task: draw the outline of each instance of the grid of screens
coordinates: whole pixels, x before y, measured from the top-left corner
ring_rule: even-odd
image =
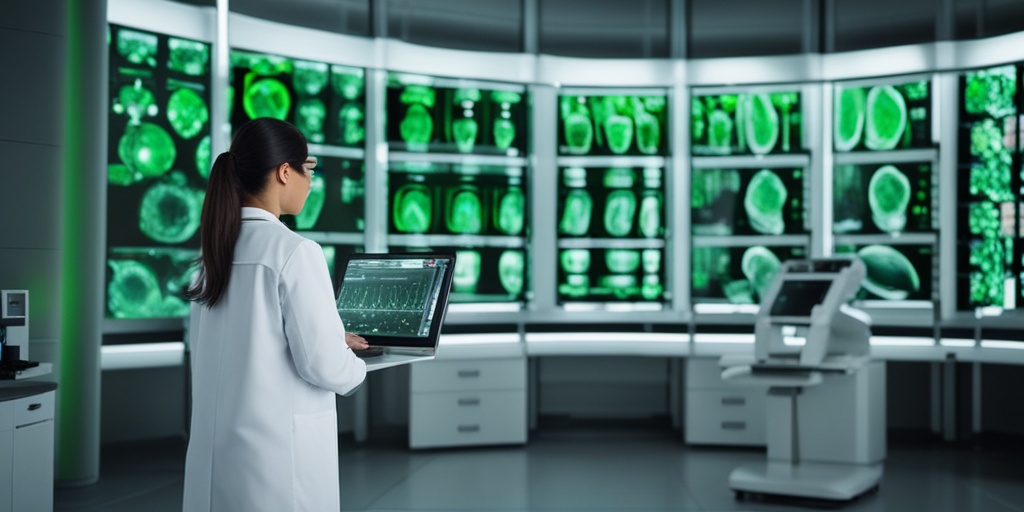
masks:
[[[928,147],[933,146],[931,130],[931,83],[927,79],[895,85],[879,85],[867,87],[848,87],[840,85],[835,86],[833,109],[833,138],[834,150],[838,152],[859,151],[882,151]]]
[[[691,172],[691,225],[693,235],[772,235],[806,233],[808,229],[805,213],[807,206],[804,201],[805,177],[804,170],[799,168],[751,169],[698,169]]]
[[[362,160],[328,157],[318,157],[318,162],[311,180],[311,190],[302,211],[297,215],[282,215],[281,219],[294,230],[330,233],[351,233],[362,234],[365,227],[365,174]]]
[[[667,95],[621,95],[609,96],[559,95],[558,143],[558,154],[569,156],[596,155],[668,155],[667,104]]]
[[[193,271],[192,261],[198,254],[198,227],[210,164],[210,44],[111,24],[109,28],[110,95],[109,102],[106,301],[105,316],[109,318],[148,318],[181,317],[188,313],[188,303],[184,296]]]
[[[391,151],[424,152],[525,156],[528,137],[525,94],[523,86],[509,86],[501,88],[496,84],[489,90],[473,84],[462,87],[437,86],[433,78],[393,73],[389,75],[387,90],[387,139]]]
[[[935,260],[935,250],[932,244],[885,245],[880,244],[837,244],[835,254],[854,254],[862,260],[866,267],[866,276],[855,299],[860,300],[905,301],[933,301],[933,269],[937,267]]]
[[[1021,248],[1024,229],[1022,222],[1022,181],[1024,170],[1021,154],[1022,109],[1021,66],[1008,65],[968,72],[960,77],[960,110],[958,180],[958,207],[957,301],[958,309],[994,306],[1012,309],[1024,304],[1024,253]]]
[[[233,49],[230,54],[229,118],[233,127],[237,128],[249,120],[261,117],[269,117],[287,121],[299,129],[310,143],[344,147],[362,147],[365,139],[365,81],[363,69]]]
[[[692,294],[694,302],[738,304],[759,304],[768,288],[784,261],[791,259],[802,259],[807,257],[806,246],[773,246],[755,245],[748,247],[692,247]]]
[[[569,248],[558,250],[558,297],[561,302],[584,301],[611,302],[661,302],[666,300],[664,261],[664,248],[633,249],[629,248]]]
[[[695,95],[691,102],[691,154],[696,155],[735,155],[752,154],[757,155],[802,152],[802,119],[800,94],[794,91],[768,93],[705,95]]]
[[[889,234],[934,232],[936,227],[932,195],[934,188],[932,163],[837,165],[832,172],[832,197],[833,217],[832,232],[838,234]]]
[[[528,269],[525,249],[518,247],[511,248],[491,247],[480,245],[469,245],[457,247],[440,245],[436,246],[414,245],[405,246],[391,245],[389,251],[396,252],[455,253],[456,259],[449,302],[468,303],[516,302],[523,302],[529,290]]]

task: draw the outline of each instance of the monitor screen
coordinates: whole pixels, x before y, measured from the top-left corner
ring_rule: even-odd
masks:
[[[843,84],[835,85],[833,109],[833,144],[835,152],[863,151],[883,151],[934,146],[931,135],[931,83],[927,80],[919,80],[895,85],[882,84],[864,87],[853,87]]]
[[[809,317],[814,306],[822,303],[832,284],[833,280],[789,280],[784,281],[771,306],[770,316],[801,317]]]
[[[938,185],[931,163],[914,163],[838,165],[833,170],[833,232],[837,234],[873,234],[888,233],[894,235],[906,232],[920,233],[937,231],[937,216],[933,215],[935,195]]]
[[[809,174],[801,168],[775,168],[771,169],[694,169],[691,174],[691,222],[693,235],[771,235],[805,233],[809,231],[807,211],[809,207]]]
[[[566,156],[634,155],[668,155],[668,97],[663,94],[648,95],[618,95],[600,96],[578,95],[559,95],[558,154]]]
[[[803,152],[803,137],[800,93],[794,90],[769,93],[749,93],[694,96],[691,102],[691,146],[693,155],[733,155],[752,154],[756,155]]]
[[[348,259],[337,297],[337,310],[345,325],[346,331],[362,335],[371,345],[422,348],[435,348],[446,308],[454,270],[455,256],[431,254],[355,254]]]

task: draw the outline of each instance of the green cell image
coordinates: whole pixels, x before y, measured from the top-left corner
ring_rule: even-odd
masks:
[[[774,278],[782,263],[771,250],[763,246],[753,246],[744,251],[741,261],[741,270],[749,283],[752,290],[758,297],[762,297]]]
[[[400,133],[402,138],[409,146],[409,150],[426,150],[426,146],[432,137],[433,129],[433,121],[429,112],[425,106],[417,103],[410,106],[400,124]]]
[[[903,231],[907,221],[906,211],[911,197],[911,185],[909,179],[893,165],[886,165],[879,168],[871,177],[868,188],[868,199],[873,221],[880,230],[891,233]]]
[[[662,200],[660,195],[649,194],[644,196],[641,202],[640,215],[639,222],[641,234],[647,238],[654,238],[662,235],[661,217],[662,205]]]
[[[514,124],[506,115],[510,115],[507,111],[503,111],[500,118],[495,120],[493,124],[493,134],[495,146],[502,151],[507,150],[512,144],[516,135],[516,129]]]
[[[325,202],[326,194],[326,187],[325,180],[319,174],[314,174],[311,179],[311,189],[301,212],[295,216],[296,229],[301,230],[308,230],[313,228],[316,224],[320,216]]]
[[[499,280],[501,285],[508,294],[517,296],[521,294],[523,290],[525,271],[525,257],[523,251],[515,250],[506,250],[501,253],[498,263]]]
[[[656,274],[660,272],[661,268],[662,252],[657,249],[646,249],[642,251],[642,264],[644,272],[650,274]]]
[[[872,150],[891,150],[899,143],[907,126],[907,110],[905,101],[902,95],[892,86],[877,86],[871,88],[867,94],[866,111],[865,146]]]
[[[863,134],[866,116],[866,96],[863,88],[837,88],[834,104],[834,146],[836,151],[843,152],[850,151],[859,144]]]
[[[559,233],[574,236],[581,236],[586,234],[590,227],[591,217],[593,206],[592,198],[586,190],[578,189],[569,190],[564,202],[564,208],[559,226]]]
[[[559,257],[562,270],[566,273],[571,274],[583,274],[589,271],[591,263],[591,254],[589,250],[583,249],[570,249],[566,250],[562,250]]]
[[[920,279],[914,266],[904,254],[892,247],[880,245],[869,245],[858,250],[857,254],[866,265],[866,276],[861,286],[869,292],[885,300],[902,300],[920,289]]]
[[[567,114],[564,119],[564,135],[567,147],[567,152],[571,154],[580,155],[590,152],[594,133],[593,126],[588,115],[578,112]]]
[[[741,103],[744,114],[744,125],[738,129],[745,130],[746,142],[749,146],[752,153],[757,154],[767,154],[773,150],[778,140],[780,129],[779,117],[768,94],[754,94],[749,96]]]
[[[708,125],[708,146],[717,153],[728,154],[731,150],[731,143],[733,135],[734,123],[732,117],[727,113],[721,110],[714,110],[709,116]]]
[[[614,190],[608,195],[603,218],[605,230],[612,236],[617,237],[624,237],[629,235],[633,228],[634,220],[637,208],[637,199],[635,193],[630,190]]]
[[[292,81],[293,87],[297,94],[301,96],[315,96],[319,94],[327,84],[328,80],[328,65],[324,63],[295,60]]]
[[[158,42],[158,35],[123,29],[118,31],[117,42],[117,50],[119,54],[130,63],[152,67],[156,68],[156,58]]]
[[[475,293],[480,279],[482,258],[480,252],[473,250],[458,250],[456,253],[456,262],[453,274],[452,287],[453,291],[457,293]]]
[[[782,234],[785,229],[785,223],[783,217],[783,208],[787,202],[788,194],[785,185],[777,174],[767,169],[763,169],[754,174],[744,196],[744,208],[750,222],[750,226],[759,233],[774,235]]]
[[[996,118],[1000,118],[1015,114],[1017,109],[1014,99],[1018,88],[1016,69],[1015,65],[1008,65],[967,73],[965,78],[966,82],[964,96],[965,108],[968,113],[975,114],[987,114]]]
[[[251,74],[246,76],[243,94],[243,105],[245,113],[249,118],[270,117],[285,121],[291,108],[292,98],[286,86],[276,78],[261,78],[253,80],[254,76]]]
[[[614,273],[634,273],[640,268],[641,258],[641,254],[639,250],[625,249],[610,249],[605,252],[605,263],[608,270]]]
[[[633,118],[635,127],[637,147],[641,153],[651,155],[658,154],[661,142],[660,124],[658,119],[643,109],[638,108],[634,111]]]
[[[479,234],[483,226],[483,208],[479,190],[475,187],[466,185],[447,192],[447,210],[446,225],[449,231],[458,234]]]
[[[157,115],[159,111],[153,92],[149,89],[143,86],[141,80],[136,79],[132,85],[125,85],[120,88],[117,97],[112,106],[112,111],[116,114],[127,114],[131,124],[139,124],[144,116],[153,117]]]
[[[133,318],[160,317],[161,307],[163,301],[159,282],[153,270],[148,266],[140,262],[129,260],[109,260],[108,265],[113,272],[107,288],[107,305],[109,310],[115,318]]]
[[[663,296],[664,288],[659,275],[645,275],[643,278],[641,288],[641,296],[646,300],[658,300]]]
[[[331,84],[335,92],[343,98],[350,101],[358,98],[363,95],[364,87],[364,70],[357,68],[345,68],[333,67],[331,74]]]
[[[433,209],[432,200],[429,190],[422,184],[409,184],[400,187],[395,195],[392,214],[395,226],[398,231],[404,233],[425,233],[429,230],[432,223],[432,213]]]
[[[704,119],[705,110],[704,103],[700,98],[694,97],[691,101],[691,137],[694,142],[703,139],[706,128],[706,123]]]
[[[259,53],[255,53],[239,51],[233,51],[230,53],[231,67],[238,67],[250,69],[253,75],[259,77],[274,76],[284,74],[291,74],[293,67],[292,60],[284,57]]]
[[[782,116],[781,122],[782,130],[782,152],[788,152],[791,150],[790,133],[790,115],[792,107],[799,101],[799,95],[795,92],[782,92],[780,93],[774,93],[770,95],[772,104],[781,112]]]
[[[172,128],[184,139],[190,139],[201,132],[209,119],[209,112],[205,101],[193,90],[186,88],[179,88],[172,93],[168,101],[167,112],[167,118]]]
[[[478,131],[478,125],[477,121],[471,118],[463,118],[454,121],[452,124],[452,134],[455,141],[457,150],[461,153],[472,153],[476,142]]]
[[[365,137],[365,115],[361,106],[351,103],[346,105],[339,110],[338,121],[343,143],[349,145],[355,145],[364,141]]]
[[[431,87],[420,85],[409,85],[404,88],[400,98],[400,102],[406,105],[421,104],[429,109],[434,107],[436,100],[436,91]]]
[[[473,104],[480,101],[482,96],[479,88],[459,88],[454,91],[453,99],[455,103],[465,108],[471,108]]]
[[[170,169],[176,159],[176,148],[170,135],[160,126],[150,123],[142,123],[137,125],[128,125],[118,143],[118,154],[121,160],[131,172],[139,175],[141,179],[161,176]]]
[[[323,143],[325,139],[324,132],[324,122],[327,115],[326,107],[321,99],[317,98],[306,98],[299,100],[296,106],[296,112],[295,125],[311,143]]]
[[[970,135],[970,154],[977,161],[971,165],[969,184],[969,190],[972,195],[980,195],[994,202],[1005,202],[1014,200],[1014,195],[1011,188],[1012,169],[1012,154],[1005,146],[1001,129],[993,119],[985,119],[972,125]]]
[[[340,189],[340,196],[342,204],[352,204],[356,198],[363,197],[365,194],[365,185],[363,181],[354,179],[347,177],[343,177]]]
[[[507,235],[519,235],[522,231],[524,227],[525,211],[525,196],[522,189],[517,187],[512,187],[507,189],[495,192],[499,198],[496,202],[496,210],[492,216],[496,228],[501,232]]]
[[[136,174],[129,170],[128,167],[122,164],[108,164],[108,183],[113,185],[126,186],[133,185],[136,181]]]
[[[141,199],[139,211],[139,229],[147,236],[157,242],[169,244],[181,243],[191,238],[196,232],[199,226],[203,200],[203,193],[186,187],[184,177],[176,172],[172,179],[155,184],[146,191]]]
[[[637,276],[633,275],[607,275],[600,278],[600,286],[610,291],[613,296],[618,299],[626,299],[635,296],[639,293],[639,289],[637,281]]]
[[[609,115],[604,123],[605,132],[609,149],[613,154],[622,154],[628,151],[632,144],[633,136],[633,122],[631,118],[623,115]]]
[[[168,41],[169,55],[168,68],[173,71],[192,76],[200,76],[206,74],[209,61],[209,46],[204,43],[171,37]]]
[[[208,180],[211,169],[211,160],[212,156],[211,147],[211,136],[206,134],[200,141],[196,150],[195,161],[197,170],[200,176]]]
[[[621,168],[613,167],[605,171],[603,178],[603,185],[607,188],[632,188],[635,182],[635,174],[632,168]]]

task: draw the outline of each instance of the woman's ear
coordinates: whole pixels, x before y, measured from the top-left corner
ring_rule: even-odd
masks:
[[[278,181],[282,184],[286,184],[289,178],[291,173],[291,169],[289,164],[283,163],[276,168],[276,176]]]

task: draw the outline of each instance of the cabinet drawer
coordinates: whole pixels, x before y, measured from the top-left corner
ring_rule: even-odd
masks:
[[[525,391],[480,391],[476,392],[442,393],[423,393],[410,395],[410,406],[409,443],[411,448],[497,444],[526,443],[527,425]]]
[[[7,401],[0,402],[0,432],[9,431],[14,430],[14,401],[9,400]]]
[[[696,444],[751,445],[766,445],[766,413],[764,391],[737,389],[734,390],[708,390],[688,391],[686,397],[685,430],[686,442]]]
[[[718,363],[718,358],[688,358],[686,365],[686,385],[687,389],[709,389],[714,388],[733,387],[722,379],[721,374],[724,369]]]
[[[45,393],[18,399],[13,401],[14,407],[14,424],[15,428],[19,428],[43,421],[54,419],[54,406],[55,392],[50,391]]]
[[[412,365],[410,381],[411,393],[447,391],[486,390],[520,390],[526,388],[526,358],[508,358],[510,359],[478,360],[428,361]]]

